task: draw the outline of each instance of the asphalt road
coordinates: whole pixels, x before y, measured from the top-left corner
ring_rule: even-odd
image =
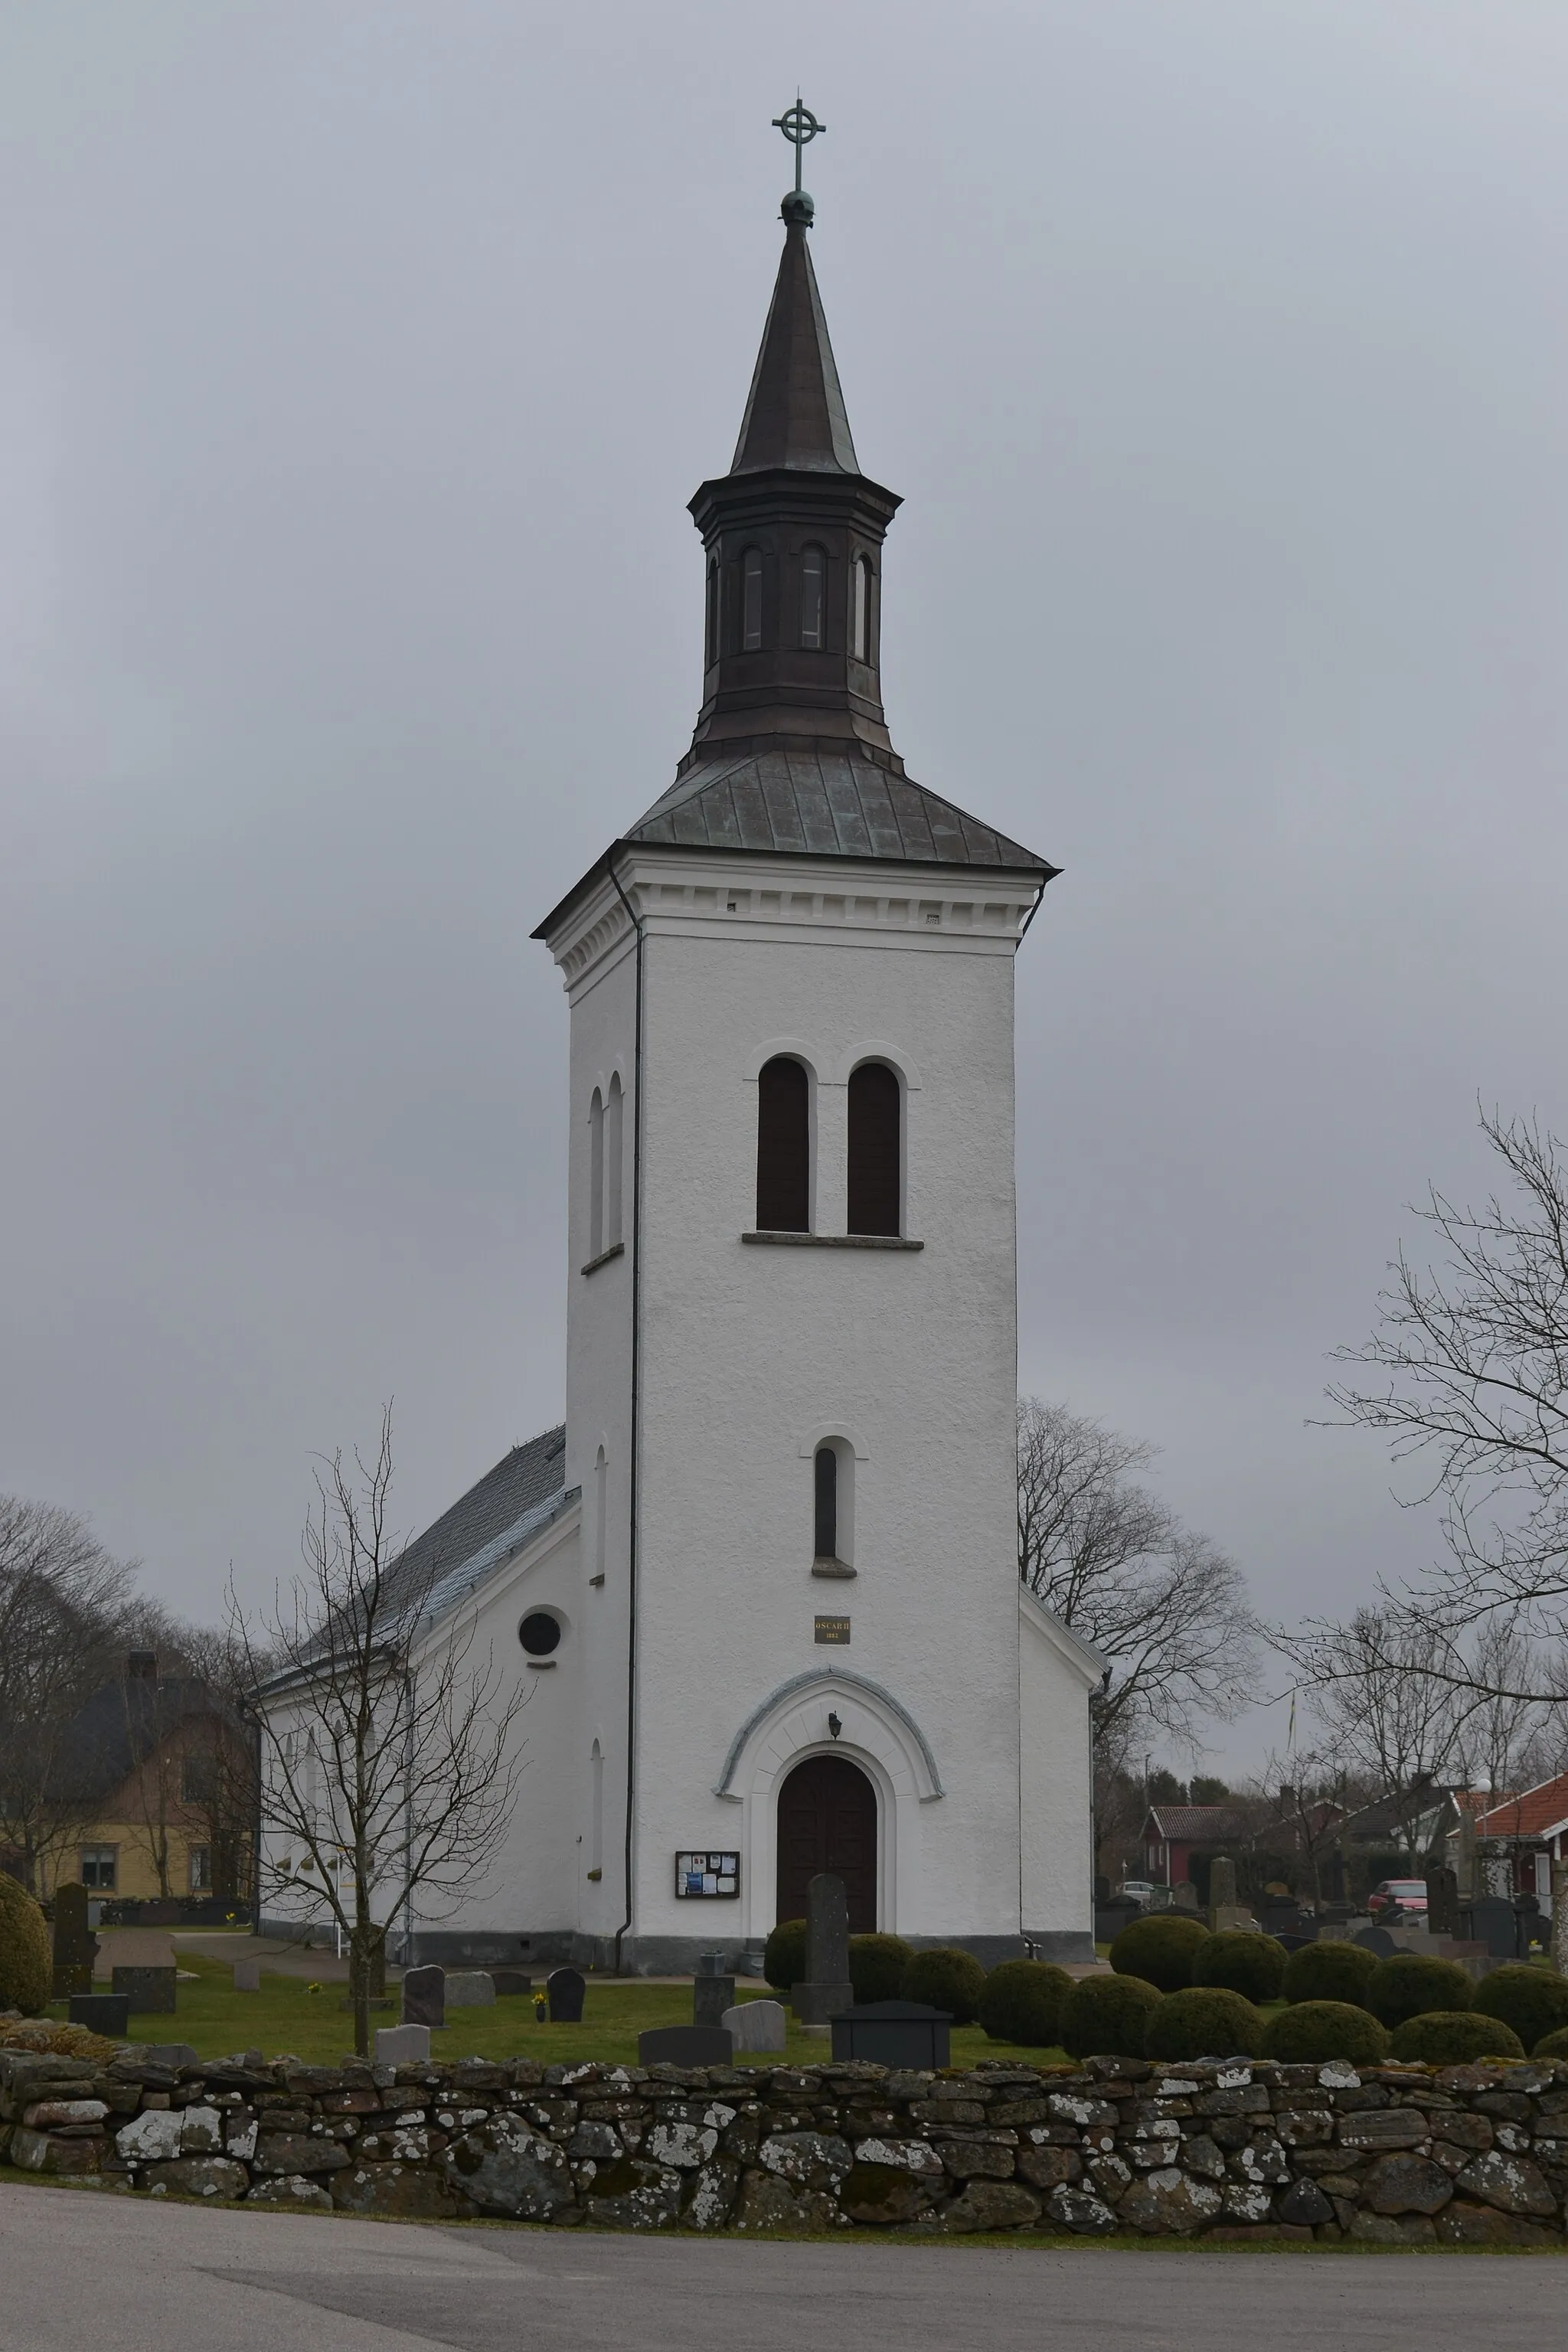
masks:
[[[1559,2339],[1568,2276],[1561,2257],[1125,2251],[1087,2245],[1058,2250],[899,2246],[861,2238],[849,2244],[650,2239],[538,2230],[423,2227],[160,2204],[94,2192],[0,2185],[0,2346],[4,2352],[75,2352],[101,2342],[120,2352],[410,2352],[437,2346],[462,2352],[800,2352],[803,2343],[830,2343],[851,2352],[1361,2352],[1415,2343],[1425,2352],[1530,2352]]]

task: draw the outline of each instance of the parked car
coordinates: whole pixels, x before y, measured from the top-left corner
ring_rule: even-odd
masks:
[[[1156,1889],[1152,1883],[1135,1879],[1124,1881],[1115,1891],[1115,1899],[1119,1901],[1132,1901],[1142,1908],[1146,1909],[1150,1907],[1157,1894],[1164,1891]]]
[[[1384,1921],[1401,1914],[1424,1916],[1427,1909],[1427,1891],[1425,1880],[1385,1880],[1373,1889],[1368,1900],[1368,1911],[1374,1921]]]

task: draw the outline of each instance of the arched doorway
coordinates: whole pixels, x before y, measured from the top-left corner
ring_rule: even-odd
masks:
[[[819,1873],[831,1872],[846,1885],[850,1933],[874,1932],[877,1927],[877,1799],[871,1781],[857,1765],[842,1756],[818,1755],[807,1758],[791,1770],[780,1788],[777,1814],[777,1920],[805,1917],[808,1880]]]

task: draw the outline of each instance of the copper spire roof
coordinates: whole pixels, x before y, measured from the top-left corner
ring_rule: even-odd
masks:
[[[769,468],[858,474],[859,469],[808,246],[805,221],[797,215],[789,220],[774,289],[731,470],[732,476]]]

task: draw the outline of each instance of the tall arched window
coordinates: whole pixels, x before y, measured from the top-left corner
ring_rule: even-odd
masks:
[[[897,1236],[901,1231],[901,1094],[898,1075],[884,1062],[867,1062],[852,1072],[847,1089],[848,1139],[847,1202],[849,1233],[869,1236]]]
[[[623,1115],[623,1092],[618,1073],[610,1078],[604,1118],[605,1197],[604,1247],[610,1248],[622,1243]]]
[[[745,551],[742,562],[742,644],[743,651],[760,649],[763,640],[763,558],[761,550],[754,547]]]
[[[805,1232],[809,1230],[810,1149],[809,1144],[809,1082],[805,1066],[791,1056],[776,1056],[763,1066],[758,1083],[756,1225],[760,1232]]]
[[[817,1448],[815,1457],[815,1557],[819,1559],[831,1559],[838,1557],[838,1458],[833,1445],[825,1444]]]
[[[801,561],[800,643],[804,648],[821,649],[824,644],[826,567],[825,552],[820,546],[809,546],[804,551]]]
[[[868,557],[862,555],[856,559],[853,567],[852,649],[856,658],[865,662],[870,661],[872,576],[872,567]]]
[[[589,1234],[588,1255],[591,1262],[602,1255],[604,1248],[605,1158],[605,1119],[603,1097],[596,1087],[592,1097],[589,1116],[590,1137],[589,1189]]]
[[[711,667],[719,656],[719,571],[717,558],[710,560],[707,572],[705,617],[705,667]]]

